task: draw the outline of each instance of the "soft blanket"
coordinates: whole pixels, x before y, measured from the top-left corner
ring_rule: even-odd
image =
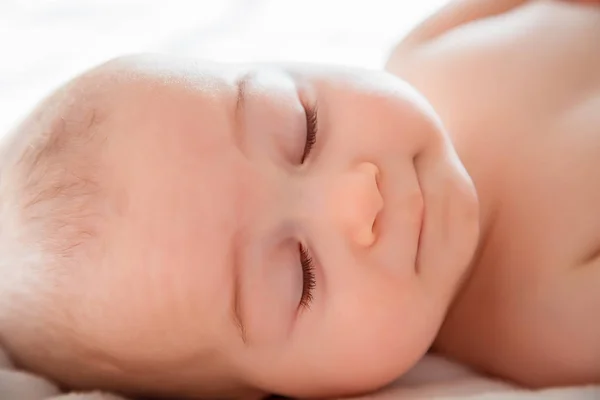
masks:
[[[504,382],[483,376],[465,367],[436,356],[426,356],[416,367],[391,386],[373,394],[361,397],[365,399],[378,400],[405,400],[428,399],[449,400],[460,399],[483,400],[558,399],[581,400],[600,399],[600,386],[546,389],[538,391],[529,391]],[[16,370],[4,352],[0,348],[0,400],[126,400],[121,397],[105,393],[96,392],[82,393],[61,393],[56,385],[43,378],[21,371]]]

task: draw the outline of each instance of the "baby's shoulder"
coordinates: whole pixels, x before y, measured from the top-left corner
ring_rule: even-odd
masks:
[[[588,5],[560,0],[530,1],[508,12],[479,19],[462,24],[421,43],[407,44],[401,41],[392,52],[386,65],[388,71],[406,80],[424,94],[446,122],[452,123],[454,119],[459,118],[464,121],[464,113],[467,109],[471,117],[478,116],[480,123],[488,123],[495,119],[515,118],[524,109],[540,107],[557,109],[558,105],[546,102],[550,97],[562,102],[579,96],[578,90],[587,90],[594,85],[600,90],[600,47],[597,42],[600,35],[600,5]],[[497,110],[505,110],[510,115],[499,115]],[[582,89],[581,81],[586,81],[587,88]],[[557,87],[557,80],[563,83]]]
[[[419,34],[423,27],[418,26],[393,48],[385,68],[395,73],[404,73],[417,63],[420,69],[431,70],[436,69],[447,70],[448,65],[457,62],[481,62],[488,67],[492,61],[503,60],[502,64],[510,64],[511,59],[505,59],[505,55],[528,57],[539,56],[538,52],[551,46],[554,52],[566,51],[576,42],[596,42],[600,31],[600,0],[595,4],[588,4],[571,0],[539,0],[535,1],[520,1],[521,5],[499,14],[491,10],[488,16],[483,11],[481,16],[471,19],[455,16],[456,22],[446,21],[450,17],[445,15],[433,16],[430,22],[426,20],[422,25],[449,25],[448,27],[438,27],[435,34]],[[477,9],[467,11],[477,15]]]

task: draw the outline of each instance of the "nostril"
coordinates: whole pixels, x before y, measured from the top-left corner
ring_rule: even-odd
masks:
[[[355,240],[358,245],[365,247],[369,247],[375,242],[376,236],[371,227],[367,227],[367,229],[357,231],[355,235]]]
[[[370,228],[372,239],[374,243],[379,236],[379,228],[380,214],[383,209],[383,198],[378,190],[378,201],[373,213],[372,218],[372,222]]]
[[[379,188],[380,178],[379,168],[375,164],[368,162],[361,162],[345,174],[341,175],[339,180],[333,186],[331,206],[332,215],[336,215],[335,219],[345,231],[353,242],[361,246],[368,247],[374,244],[377,239],[378,224],[379,215],[384,207],[384,200]]]
[[[378,223],[379,219],[377,215],[373,220],[372,227],[371,225],[371,230],[374,236],[377,237],[378,237],[378,231],[379,225]]]
[[[378,217],[383,208],[383,198],[380,189],[380,170],[374,163],[368,162],[364,162],[359,165],[359,169],[364,173],[365,185],[363,194],[365,203],[361,206],[365,207],[362,212],[365,219],[359,236],[361,237],[360,243],[364,246],[370,246],[377,240],[377,233]]]
[[[359,166],[358,168],[363,171],[373,176],[376,180],[377,181],[378,180],[378,176],[380,172],[378,167],[374,164],[370,162],[362,162]]]

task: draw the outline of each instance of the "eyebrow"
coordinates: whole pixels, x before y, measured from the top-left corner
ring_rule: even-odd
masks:
[[[234,123],[233,128],[233,138],[238,148],[243,151],[245,139],[244,136],[244,124],[243,113],[246,103],[246,98],[247,86],[251,76],[251,72],[247,72],[237,78],[235,82],[236,90],[236,96],[233,114],[233,119]]]
[[[244,104],[245,96],[245,91],[248,80],[250,74],[248,73],[245,74],[238,78],[237,83],[237,97],[236,110],[241,108]]]
[[[237,92],[235,108],[235,118],[239,126],[240,115],[244,108],[246,100],[246,89],[251,73],[246,73],[238,78],[236,82]]]

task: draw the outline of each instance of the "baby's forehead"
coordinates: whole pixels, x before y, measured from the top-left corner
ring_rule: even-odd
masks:
[[[229,317],[227,313],[214,311],[216,302],[210,299],[222,299],[225,285],[231,284],[223,263],[230,250],[229,234],[235,221],[230,205],[222,200],[235,196],[223,189],[235,175],[228,166],[233,150],[230,137],[231,113],[236,93],[229,77],[184,63],[176,65],[167,60],[116,60],[90,71],[69,82],[40,104],[19,129],[20,181],[29,185],[22,192],[21,204],[26,204],[23,214],[40,227],[40,236],[30,238],[62,261],[71,258],[70,264],[49,269],[62,280],[57,302],[86,321],[82,332],[102,344],[121,342],[103,342],[102,330],[93,328],[108,323],[98,315],[90,315],[82,299],[92,301],[91,305],[121,312],[124,317],[117,323],[150,321],[145,304],[117,304],[116,298],[127,299],[135,280],[137,295],[151,300],[156,292],[139,287],[150,280],[144,280],[150,268],[162,286],[180,288],[195,297],[182,306],[176,293],[164,294],[164,301],[187,310],[190,304],[206,304],[217,322]],[[169,321],[173,315],[165,305],[164,319]],[[205,331],[192,332],[195,340]],[[68,297],[86,292],[84,297]],[[220,300],[223,310],[229,304]]]
[[[172,70],[170,63],[119,67],[116,72],[119,79],[124,76],[124,82],[116,89],[120,94],[110,101],[114,112],[103,127],[109,135],[106,145],[106,165],[113,192],[112,200],[120,215],[127,217],[127,224],[137,223],[137,236],[149,237],[162,232],[178,237],[177,243],[190,245],[170,254],[181,254],[196,248],[190,238],[206,238],[205,242],[214,244],[205,250],[214,253],[226,244],[226,233],[233,224],[232,209],[238,195],[241,165],[240,153],[235,144],[234,112],[237,92],[232,80],[219,76],[208,78],[190,65],[175,65]],[[224,235],[210,235],[218,229]],[[128,73],[141,74],[132,78]],[[222,258],[221,249],[216,259]],[[199,256],[196,252],[189,258]]]
[[[116,83],[117,88],[132,90],[136,88],[154,88],[187,90],[192,92],[209,94],[214,97],[219,96],[223,87],[233,84],[250,67],[241,65],[216,63],[210,61],[155,55],[137,55],[117,58],[102,65],[93,70],[91,76],[101,80],[103,79],[111,83]]]

